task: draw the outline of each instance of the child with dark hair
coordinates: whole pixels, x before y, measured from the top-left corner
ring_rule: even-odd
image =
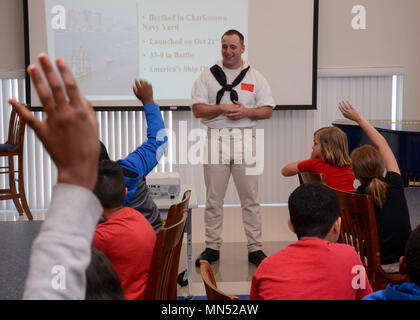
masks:
[[[377,291],[365,297],[364,300],[420,300],[420,228],[420,224],[410,235],[406,244],[405,251],[405,256],[402,256],[400,260],[400,269],[406,271],[408,274],[408,282],[399,285],[389,284],[386,289]]]
[[[283,176],[292,176],[302,172],[325,173],[328,186],[332,187],[339,190],[350,192],[354,192],[354,177],[351,166],[351,161],[348,152],[348,142],[346,133],[336,127],[323,127],[314,132],[314,142],[310,159],[289,163],[282,170]]]
[[[121,280],[121,284],[123,289],[125,298],[131,300],[139,300],[144,298],[144,291],[147,283],[150,265],[156,238],[154,230],[146,218],[137,211],[129,207],[124,207],[123,204],[126,193],[123,170],[115,161],[105,160],[99,163],[98,170],[98,179],[94,191],[99,200],[104,208],[102,216],[106,221],[97,226],[93,237],[92,246],[103,252],[111,262]]]
[[[300,186],[291,194],[288,201],[290,214],[289,227],[298,236],[298,241],[292,244],[263,260],[252,279],[250,299],[254,300],[300,300],[304,299],[319,300],[333,299],[338,300],[360,300],[372,291],[366,272],[360,259],[353,247],[345,244],[337,244],[341,223],[338,198],[332,189],[319,183],[308,183]]]
[[[124,296],[119,277],[108,258],[100,251],[92,246],[91,259],[90,264],[86,271],[86,279],[87,283],[85,300],[124,300]]]
[[[351,154],[353,172],[356,178],[360,181],[361,185],[355,192],[370,195],[374,203],[380,248],[380,254],[382,267],[385,272],[398,272],[399,268],[399,259],[403,255],[406,242],[411,231],[411,227],[407,202],[404,193],[404,187],[397,161],[390,147],[385,139],[363,116],[359,111],[348,102],[341,101],[339,105],[339,109],[345,117],[356,122],[368,136],[376,148],[369,145],[365,145],[355,149]],[[386,169],[386,175],[384,175]]]

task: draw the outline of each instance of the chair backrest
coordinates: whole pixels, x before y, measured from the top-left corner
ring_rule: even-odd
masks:
[[[13,145],[17,146],[13,149],[15,149],[23,147],[25,128],[25,122],[13,109],[11,112],[9,123],[8,135],[7,144]]]
[[[180,252],[177,248],[182,241],[188,213],[186,209],[183,213],[182,218],[179,222],[169,227],[161,229],[158,234],[156,241],[150,266],[149,277],[145,292],[145,300],[177,300],[176,289],[174,296],[173,286],[177,287],[177,277],[172,275],[178,273],[173,271],[174,268],[178,269]]]
[[[191,194],[191,190],[186,190],[183,196],[182,201],[171,206],[168,212],[167,218],[165,223],[165,227],[169,227],[179,222],[182,218],[184,212],[188,210],[189,202]],[[174,264],[172,270],[171,278],[177,278],[179,265],[179,259],[173,262]],[[177,286],[172,284],[169,289],[170,292],[169,295],[172,296],[177,296]],[[181,256],[180,255],[182,247],[182,240],[176,249],[175,255]]]
[[[312,182],[320,182],[323,184],[327,185],[327,181],[326,176],[324,173],[304,172],[300,172],[298,175],[300,185],[301,184]]]
[[[167,217],[165,224],[165,228],[175,224],[179,221],[181,220],[183,212],[187,209],[188,211],[189,202],[191,194],[191,190],[186,190],[184,193],[183,197],[181,202],[172,205],[169,209]]]
[[[241,300],[236,296],[227,294],[218,289],[212,270],[209,263],[204,260],[200,260],[200,270],[202,279],[205,287],[207,298],[209,300]]]
[[[332,188],[335,192],[339,200],[341,223],[341,228],[339,242],[345,243],[354,246],[366,270],[371,286],[374,291],[384,289],[388,283],[400,283],[406,281],[406,276],[398,273],[387,273],[381,268],[380,253],[380,248],[377,228],[375,211],[371,197],[366,194],[361,194],[346,192]]]

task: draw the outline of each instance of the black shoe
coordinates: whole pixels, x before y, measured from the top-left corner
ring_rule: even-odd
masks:
[[[257,250],[259,251],[250,252],[248,255],[248,261],[251,263],[257,265],[255,266],[259,266],[263,259],[264,259],[267,257],[262,250]]]
[[[200,260],[205,260],[209,262],[210,264],[215,261],[219,260],[219,250],[215,250],[210,248],[206,248],[200,255],[197,259],[195,263],[196,267],[200,267]]]

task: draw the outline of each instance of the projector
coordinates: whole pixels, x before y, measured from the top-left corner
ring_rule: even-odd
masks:
[[[155,199],[161,198],[174,199],[179,196],[180,190],[180,177],[178,172],[168,172],[162,173],[150,172],[146,177],[146,183],[151,193],[151,197]]]

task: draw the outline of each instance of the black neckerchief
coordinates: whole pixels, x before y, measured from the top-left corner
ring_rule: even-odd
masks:
[[[237,92],[232,89],[235,87],[242,81],[250,67],[251,66],[249,66],[241,71],[240,73],[231,84],[227,84],[227,81],[226,76],[221,67],[216,64],[209,69],[218,82],[222,87],[217,93],[216,100],[216,104],[219,104],[222,98],[225,91],[230,91],[230,98],[233,104],[234,101],[238,101],[238,96]]]

